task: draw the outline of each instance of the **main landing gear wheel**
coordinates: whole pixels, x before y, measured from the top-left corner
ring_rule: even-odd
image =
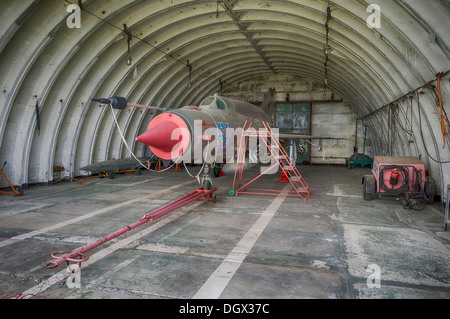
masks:
[[[210,190],[212,189],[212,185],[210,180],[204,180],[202,186],[203,186],[203,190]],[[206,197],[210,199],[214,203],[216,203],[216,195],[212,194],[211,194]]]
[[[212,189],[212,186],[210,181],[209,180],[205,180],[203,183],[203,185],[202,185],[204,190],[208,190]]]
[[[203,190],[210,190],[213,188],[211,179],[209,175],[211,170],[211,166],[210,164],[206,164],[203,168],[203,175],[201,183]],[[212,194],[206,196],[206,198],[210,198],[215,204],[216,201],[216,196]]]

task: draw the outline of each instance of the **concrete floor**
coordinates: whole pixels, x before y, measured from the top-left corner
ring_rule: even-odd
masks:
[[[215,179],[217,202],[203,200],[147,224],[90,252],[90,260],[81,267],[81,288],[69,289],[65,282],[68,275],[65,263],[52,271],[44,268],[53,252],[73,250],[139,220],[141,215],[191,191],[198,184],[184,172],[172,172],[117,175],[115,179],[95,179],[82,183],[60,183],[47,187],[36,186],[26,189],[23,197],[0,194],[0,297],[91,299],[104,298],[226,298],[230,299],[377,298],[450,298],[450,232],[443,231],[444,211],[439,202],[420,212],[407,210],[397,201],[377,198],[371,202],[363,202],[361,179],[370,170],[357,168],[350,170],[340,167],[299,167],[312,190],[312,196],[304,202],[301,198],[251,195],[227,196],[232,183],[232,175]],[[278,184],[279,174],[258,179],[258,184],[281,188],[287,184]],[[379,267],[380,288],[368,286],[379,282],[369,279],[373,265]],[[252,169],[244,177],[256,176],[257,170]]]

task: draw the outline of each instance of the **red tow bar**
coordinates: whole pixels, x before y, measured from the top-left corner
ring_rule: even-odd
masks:
[[[51,255],[51,257],[57,260],[46,264],[44,267],[48,269],[52,269],[58,267],[61,263],[72,261],[70,262],[81,263],[86,261],[90,258],[85,253],[97,247],[138,227],[150,221],[153,221],[173,211],[189,204],[197,200],[205,198],[212,199],[215,203],[215,195],[211,195],[218,189],[204,190],[203,188],[199,188],[191,193],[180,198],[150,213],[143,214],[141,220],[123,228],[120,230],[106,236],[90,244],[72,252],[56,252]],[[65,256],[60,257],[57,255],[61,255],[66,254]]]

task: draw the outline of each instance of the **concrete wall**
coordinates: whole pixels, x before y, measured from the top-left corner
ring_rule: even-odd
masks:
[[[313,103],[312,110],[312,128],[311,132],[313,136],[327,136],[341,138],[346,140],[323,140],[319,150],[319,141],[315,140],[313,142],[312,151],[311,155],[313,164],[345,164],[345,158],[351,157],[354,153],[355,144],[359,153],[363,153],[364,147],[364,127],[358,121],[358,127],[356,127],[358,118],[356,114],[347,103],[343,102],[329,103],[317,103]],[[366,140],[366,155],[373,156],[373,152],[370,139]],[[354,138],[357,133],[357,139]]]
[[[315,136],[342,138],[346,140],[323,140],[321,150],[319,150],[319,140],[303,141],[312,150],[311,157],[311,164],[345,164],[345,159],[353,155],[355,144],[355,133],[358,137],[357,144],[359,153],[363,153],[364,129],[361,121],[358,122],[358,129],[356,129],[358,115],[347,102],[343,101],[341,97],[334,92],[324,88],[323,83],[297,76],[277,75],[268,77],[259,77],[233,85],[228,86],[222,94],[228,97],[251,102],[262,102],[269,89],[276,88],[276,102],[286,102],[287,98],[290,102],[301,102],[308,101],[312,102],[312,111],[311,134]],[[366,151],[369,156],[373,156],[372,143],[368,137]]]

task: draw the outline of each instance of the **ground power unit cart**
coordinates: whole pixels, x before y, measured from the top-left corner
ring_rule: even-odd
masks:
[[[432,204],[436,195],[436,186],[432,177],[428,176],[423,162],[414,157],[387,157],[375,156],[374,163],[371,175],[365,175],[362,180],[363,186],[363,196],[364,200],[368,201],[372,200],[374,195],[394,197],[401,200],[405,209],[423,210],[426,204]]]

